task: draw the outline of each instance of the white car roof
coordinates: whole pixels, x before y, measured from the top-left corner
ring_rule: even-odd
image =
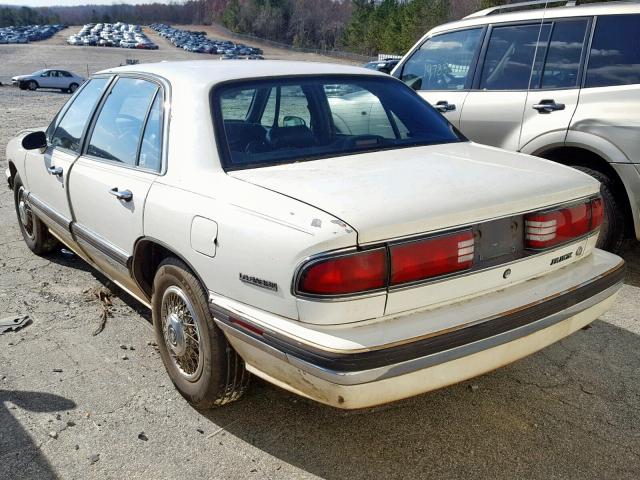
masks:
[[[145,73],[157,75],[166,79],[173,85],[208,86],[231,80],[239,80],[257,78],[308,75],[336,74],[377,76],[389,78],[386,74],[365,68],[338,64],[295,61],[286,61],[266,60],[262,61],[244,60],[199,60],[197,61],[179,61],[152,63],[124,66],[100,71],[99,74],[112,73]]]

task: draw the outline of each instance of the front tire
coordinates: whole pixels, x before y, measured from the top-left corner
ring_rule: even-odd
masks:
[[[37,255],[44,255],[56,249],[58,245],[57,239],[50,234],[46,226],[32,211],[27,202],[25,197],[26,191],[21,182],[20,177],[16,174],[14,181],[14,202],[19,225],[24,240],[30,250]]]
[[[600,190],[604,206],[604,217],[596,247],[605,250],[616,253],[620,251],[624,242],[626,227],[623,206],[614,193],[614,185],[611,179],[603,173],[586,167],[578,166],[573,166],[577,169],[589,175],[599,181],[601,185]]]
[[[76,83],[71,83],[68,88],[68,90],[70,93],[74,93],[77,89],[79,85]]]
[[[234,401],[241,397],[248,385],[249,375],[245,368],[244,362],[231,346],[222,332],[216,325],[210,311],[206,292],[196,277],[183,262],[175,258],[168,258],[161,263],[155,275],[152,297],[152,309],[153,323],[156,339],[163,362],[172,381],[180,393],[196,408],[205,409],[223,405]]]
[[[37,90],[38,86],[37,82],[36,82],[32,80],[27,83],[27,88],[32,91],[33,91]]]

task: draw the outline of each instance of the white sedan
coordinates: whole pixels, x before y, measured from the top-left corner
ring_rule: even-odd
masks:
[[[40,70],[29,75],[21,75],[12,77],[12,84],[24,90],[28,89],[33,91],[41,88],[54,89],[58,89],[62,91],[72,93],[76,91],[78,87],[84,83],[85,79],[82,77],[66,70],[49,69]]]
[[[251,373],[290,391],[341,409],[368,407],[426,392],[488,372],[542,349],[592,322],[611,306],[623,281],[624,263],[619,257],[595,248],[603,213],[598,183],[586,174],[551,162],[469,142],[411,89],[385,74],[354,67],[290,62],[203,61],[136,65],[101,71],[82,86],[45,129],[21,133],[7,146],[8,175],[24,240],[35,254],[47,254],[61,242],[150,308],[163,363],[177,388],[193,405],[203,409],[233,401],[245,391]]]

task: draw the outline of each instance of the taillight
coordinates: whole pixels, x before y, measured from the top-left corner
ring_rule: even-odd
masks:
[[[543,249],[562,244],[584,235],[596,229],[601,225],[603,217],[603,210],[602,199],[598,197],[587,202],[551,211],[533,213],[525,216],[525,242],[527,248],[536,249]]]
[[[391,285],[418,281],[464,270],[471,268],[474,256],[474,237],[471,230],[401,244],[390,246],[391,268]]]
[[[298,292],[316,295],[336,295],[353,294],[386,287],[387,271],[387,257],[385,247],[376,249],[324,259],[311,263],[303,268],[300,274],[298,282]]]

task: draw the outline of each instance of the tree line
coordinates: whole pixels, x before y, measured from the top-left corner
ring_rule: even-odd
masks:
[[[513,2],[506,0],[190,0],[180,3],[158,3],[135,5],[126,4],[28,8],[0,7],[0,26],[51,23],[78,24],[121,21],[142,24],[157,22],[173,24],[205,24],[218,23],[237,33],[248,34],[300,47],[346,50],[371,55],[379,52],[401,54],[405,52],[429,29],[442,23],[460,18],[479,9]]]

